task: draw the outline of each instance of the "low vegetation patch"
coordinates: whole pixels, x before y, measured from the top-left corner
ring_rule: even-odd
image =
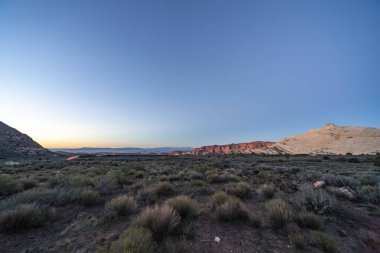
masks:
[[[172,195],[175,191],[174,187],[170,182],[164,181],[166,182],[162,182],[157,186],[156,191],[156,193],[161,196],[167,196]]]
[[[323,251],[327,253],[332,253],[337,252],[337,248],[333,239],[330,238],[327,234],[320,232],[314,232],[312,235],[312,241],[314,245]]]
[[[176,210],[180,215],[183,219],[194,217],[199,213],[199,209],[198,205],[196,201],[187,196],[178,196],[167,201],[167,204]]]
[[[241,200],[234,196],[227,196],[227,197],[223,202],[216,206],[216,209],[215,209],[218,220],[221,221],[226,222],[238,220],[247,220],[249,216],[248,208],[247,207]]]
[[[11,209],[2,211],[0,214],[0,231],[14,231],[20,229],[42,226],[46,222],[54,217],[55,213],[54,209],[44,206],[40,206],[34,203],[29,204],[21,204]]]
[[[270,223],[273,228],[278,229],[284,227],[287,223],[290,217],[291,213],[291,208],[289,204],[283,200],[279,199],[274,199],[267,202],[266,205],[267,211],[268,209]]]
[[[18,181],[7,175],[0,175],[0,196],[7,196],[22,190],[23,188],[22,184]]]
[[[330,212],[335,208],[336,204],[336,199],[332,196],[322,189],[315,189],[311,186],[303,186],[300,190],[294,197],[293,202],[300,208],[306,211],[322,214]]]
[[[156,252],[157,245],[153,239],[152,232],[148,229],[141,227],[133,227],[123,234],[120,239],[115,242],[111,244],[109,253],[152,253]]]
[[[298,250],[301,250],[306,248],[306,246],[305,239],[303,235],[299,233],[293,233],[289,235],[289,239],[292,246],[294,248]]]
[[[122,195],[117,197],[106,203],[105,208],[106,206],[106,209],[114,212],[119,216],[127,216],[135,212],[136,211],[138,206],[134,198],[130,196],[124,195]]]
[[[90,189],[86,189],[81,192],[78,198],[80,204],[84,206],[90,206],[95,204],[98,203],[99,199],[99,194],[97,191]]]
[[[319,229],[321,225],[321,219],[319,215],[311,212],[300,212],[294,219],[294,220],[300,227],[314,229]]]
[[[139,226],[144,227],[152,231],[154,238],[161,240],[168,235],[173,233],[180,223],[181,219],[180,215],[178,213],[175,209],[170,206],[165,204],[166,205],[159,206],[157,205],[153,207],[149,207],[144,210],[138,217],[136,221],[136,225]]]
[[[229,183],[226,187],[225,189],[227,193],[235,196],[240,198],[244,198],[249,196],[251,190],[251,186],[248,183],[244,182],[238,182],[236,183]]]
[[[274,195],[275,191],[275,187],[272,185],[263,185],[261,188],[261,190],[265,196],[266,198],[271,199]]]

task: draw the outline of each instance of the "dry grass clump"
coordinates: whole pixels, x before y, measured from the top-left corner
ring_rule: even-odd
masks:
[[[378,186],[372,186],[366,185],[364,186],[363,186],[359,189],[358,194],[361,201],[365,203],[370,203],[375,205],[379,205],[380,203],[380,187]]]
[[[376,249],[376,245],[379,245],[380,241],[380,239],[378,236],[378,234],[372,231],[367,230],[363,229],[360,229],[359,231],[359,235],[362,242],[369,247],[373,249]]]
[[[12,231],[25,228],[28,228],[41,226],[47,221],[54,217],[55,213],[55,209],[46,207],[44,206],[40,206],[34,203],[29,204],[23,204],[19,205],[12,209],[3,211],[0,214],[0,231]]]
[[[247,219],[248,225],[249,225],[254,228],[260,228],[262,224],[261,218],[259,213],[255,212],[251,212],[253,211],[249,212],[248,217],[248,221]]]
[[[229,194],[236,196],[240,198],[248,197],[250,193],[251,188],[249,184],[245,182],[239,182],[235,183],[231,183],[226,186],[226,192]]]
[[[163,196],[167,196],[172,195],[175,191],[174,185],[169,182],[165,181],[166,182],[162,182],[157,186],[156,191],[157,195]]]
[[[120,196],[115,198],[108,202],[107,202],[105,206],[107,210],[113,211],[119,216],[127,216],[135,212],[136,211],[138,206],[134,198],[126,195],[122,195]]]
[[[23,178],[21,179],[20,180],[21,184],[23,185],[23,189],[26,190],[33,188],[37,186],[37,181],[35,179],[31,178]]]
[[[207,176],[207,181],[210,183],[222,183],[231,182],[235,182],[239,181],[239,177],[236,176],[232,174],[228,173],[220,174],[212,173],[208,173]]]
[[[164,205],[160,206],[156,205],[157,206],[146,208],[139,216],[136,221],[136,225],[139,226],[144,227],[152,231],[153,237],[160,240],[168,235],[173,233],[180,223],[181,217],[175,209],[168,205]]]
[[[81,205],[86,206],[90,206],[96,204],[99,200],[99,194],[97,191],[90,189],[84,189],[79,195],[78,200]]]
[[[216,207],[221,205],[221,204],[225,203],[228,197],[228,195],[223,191],[219,191],[215,192],[212,196],[213,210]]]
[[[272,200],[271,200],[266,203],[266,207],[269,213],[269,217],[271,225],[273,228],[278,229],[284,227],[287,223],[290,217],[291,213],[291,208],[289,204],[283,200],[279,199],[274,199]]]
[[[7,175],[0,175],[0,196],[7,196],[22,190],[23,188],[22,184],[18,181],[14,179]]]
[[[122,235],[120,239],[113,243],[112,243],[110,248],[109,253],[152,253],[156,252],[156,248],[157,246],[153,239],[152,232],[148,229],[141,227],[133,227],[127,231],[124,235]]]
[[[291,244],[293,248],[300,250],[305,249],[306,245],[304,236],[302,234],[298,233],[293,233],[289,235],[289,239]]]
[[[230,221],[239,220],[247,220],[249,216],[248,208],[246,206],[241,200],[234,196],[231,196],[226,194],[226,199],[224,194],[218,193],[218,192],[213,195],[214,205],[216,213],[218,220],[226,222]]]
[[[319,229],[321,225],[321,220],[320,216],[314,213],[310,212],[300,212],[294,219],[294,220],[299,226],[304,228],[305,227],[312,229]]]
[[[266,184],[261,186],[261,190],[265,196],[266,198],[271,199],[274,195],[276,189],[274,185],[266,185]]]
[[[176,210],[180,215],[183,219],[190,218],[195,216],[199,213],[199,209],[198,205],[196,201],[187,196],[178,196],[167,201],[167,204]]]
[[[308,185],[301,188],[299,192],[294,196],[293,202],[300,208],[304,210],[320,214],[325,214],[323,213],[331,212],[335,208],[336,204],[336,199],[332,196],[322,189],[315,189],[311,186]]]
[[[332,253],[337,252],[337,248],[333,239],[330,238],[327,234],[320,232],[314,232],[312,235],[312,241],[314,245],[323,251],[327,253]]]

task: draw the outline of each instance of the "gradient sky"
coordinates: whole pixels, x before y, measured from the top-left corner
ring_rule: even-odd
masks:
[[[258,140],[275,140],[332,122],[338,125],[351,125],[380,127],[380,0],[313,0],[272,1],[174,0],[98,1],[92,0],[42,1],[0,0],[0,120],[27,134],[46,147],[77,147],[86,146],[109,147],[137,146],[144,147],[169,146],[196,146]]]

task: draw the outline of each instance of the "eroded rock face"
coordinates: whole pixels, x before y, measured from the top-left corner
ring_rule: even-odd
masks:
[[[333,124],[326,124],[323,128],[310,130],[304,133],[280,140],[273,147],[286,153],[293,154],[344,154],[351,153],[355,155],[364,154],[375,154],[380,151],[380,129],[364,127],[346,126],[337,126]]]
[[[0,121],[0,157],[6,157],[14,155],[43,155],[51,154],[53,153],[44,148],[40,145],[31,139],[28,135],[24,134],[13,128]]]
[[[233,144],[222,145],[204,146],[200,148],[197,148],[191,151],[192,154],[200,155],[215,154],[223,154],[240,153],[253,154],[258,153],[256,154],[267,153],[271,153],[271,147],[273,146],[274,142],[273,142],[254,141],[256,142],[243,143]]]

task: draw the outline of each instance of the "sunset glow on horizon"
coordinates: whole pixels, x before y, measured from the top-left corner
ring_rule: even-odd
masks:
[[[176,1],[170,0],[150,1],[38,1],[0,1],[0,120],[26,134],[46,148],[113,147],[155,147],[170,146],[197,147],[205,145],[258,141],[274,141],[313,128],[321,127],[330,121],[338,125],[368,126],[380,128],[379,108],[380,80],[380,1]]]

